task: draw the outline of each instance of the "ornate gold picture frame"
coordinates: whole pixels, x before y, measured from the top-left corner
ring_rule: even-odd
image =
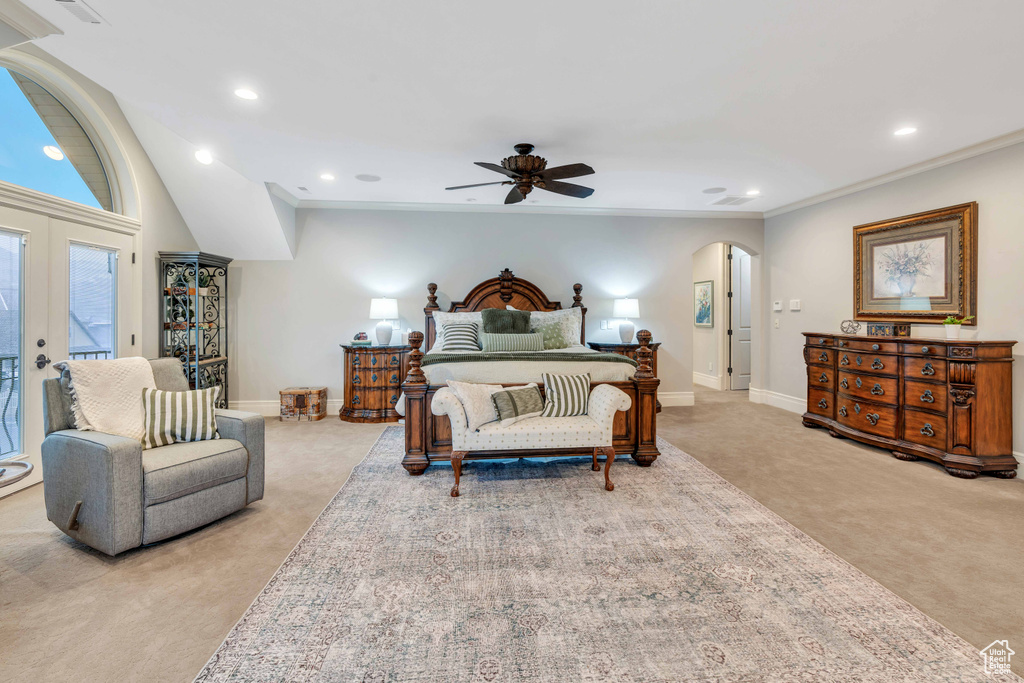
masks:
[[[854,227],[854,319],[864,321],[905,321],[921,323],[940,323],[950,314],[959,318],[977,315],[977,202],[959,205]],[[976,317],[963,324],[972,325],[978,323]]]

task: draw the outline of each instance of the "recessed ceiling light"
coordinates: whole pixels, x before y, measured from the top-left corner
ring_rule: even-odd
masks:
[[[333,174],[329,173],[323,173],[320,175],[320,179],[326,181],[331,181],[335,180],[335,176]]]
[[[56,161],[60,161],[64,159],[64,155],[58,146],[48,145],[43,148],[44,154],[51,159]]]
[[[258,94],[252,90],[247,88],[239,88],[234,91],[235,95],[240,98],[246,100],[254,100],[258,99]]]
[[[195,152],[195,156],[196,160],[205,165],[211,164],[213,160],[213,156],[210,150],[206,149],[200,149]]]
[[[917,132],[917,129],[914,127],[905,127],[894,131],[894,136],[903,136],[912,134]]]
[[[756,196],[760,194],[760,190],[756,189],[751,189],[753,190],[748,190],[745,195],[752,196]]]
[[[716,194],[720,193],[725,192],[727,188],[721,187],[710,187],[712,188],[707,188],[702,191],[705,194]]]
[[[380,176],[369,174],[359,174],[354,177],[363,182],[377,182],[381,180]]]

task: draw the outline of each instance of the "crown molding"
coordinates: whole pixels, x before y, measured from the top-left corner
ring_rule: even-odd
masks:
[[[1004,135],[895,171],[788,204],[764,212],[763,217],[767,219],[892,182],[1007,147],[1024,142],[1024,129]]]
[[[18,33],[25,37],[25,42],[39,39],[51,35],[64,35],[63,31],[35,12],[17,0],[0,0],[0,21],[6,24]]]
[[[762,212],[736,211],[659,210],[655,209],[618,209],[614,208],[529,206],[519,205],[512,209],[504,205],[476,204],[451,204],[429,203],[339,201],[329,200],[297,200],[297,209],[361,210],[368,211],[418,211],[476,213],[509,213],[541,215],[574,215],[675,218],[749,219],[762,220]]]
[[[0,181],[0,205],[84,225],[131,235],[136,234],[141,228],[140,222],[135,219],[106,211],[2,181]]]

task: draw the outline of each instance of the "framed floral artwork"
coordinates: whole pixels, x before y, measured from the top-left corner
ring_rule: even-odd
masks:
[[[854,227],[854,308],[856,320],[871,321],[902,320],[923,323],[940,323],[948,316],[964,317],[977,315],[977,202],[955,206]],[[977,317],[964,324],[977,324]]]
[[[694,283],[694,324],[698,327],[705,327],[709,328],[713,327],[713,281],[703,281]]]

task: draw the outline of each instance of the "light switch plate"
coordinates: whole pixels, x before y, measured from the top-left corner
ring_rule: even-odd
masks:
[[[600,329],[605,330],[609,329],[607,320],[601,320],[600,323]]]
[[[777,312],[781,312],[783,309],[783,304],[781,300],[777,300],[773,302],[773,311]]]
[[[790,311],[801,311],[801,300],[797,299],[791,299],[790,302]]]

